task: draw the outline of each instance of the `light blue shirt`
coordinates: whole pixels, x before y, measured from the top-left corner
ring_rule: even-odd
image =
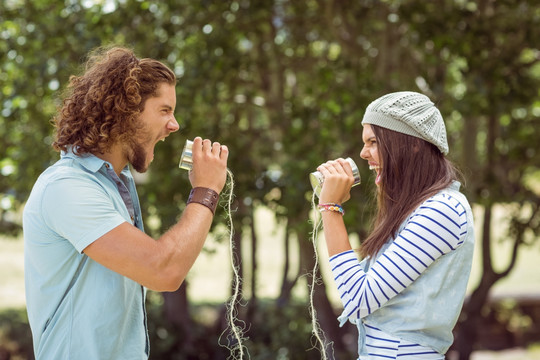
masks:
[[[37,360],[54,359],[111,359],[118,360],[148,359],[149,348],[144,302],[146,291],[141,285],[97,263],[83,253],[84,249],[93,242],[122,223],[128,222],[143,230],[140,206],[132,175],[127,167],[117,176],[110,163],[88,154],[78,156],[69,151],[62,154],[60,160],[43,172],[35,184],[23,211],[23,226],[25,250],[25,278],[27,311],[33,336],[34,352]]]

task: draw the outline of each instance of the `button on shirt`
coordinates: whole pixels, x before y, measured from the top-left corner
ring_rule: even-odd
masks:
[[[79,156],[70,151],[62,154],[61,159],[42,174],[34,186],[23,213],[23,225],[25,249],[25,280],[28,317],[32,332],[36,359],[147,359],[149,350],[144,303],[146,290],[139,284],[97,263],[83,253],[84,249],[93,242],[122,223],[129,222],[143,231],[140,207],[132,175],[127,166],[118,177],[110,163],[88,154]]]

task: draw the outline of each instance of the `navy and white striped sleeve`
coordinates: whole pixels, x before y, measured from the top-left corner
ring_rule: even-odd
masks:
[[[352,250],[337,254],[330,258],[330,265],[344,308],[343,315],[350,319],[363,318],[381,307],[389,300],[401,292],[417,279],[437,258],[459,247],[464,242],[467,226],[467,217],[465,208],[456,199],[445,193],[441,193],[424,202],[421,206],[417,208],[391,245],[380,255],[375,263],[365,272],[361,266],[356,255]]]

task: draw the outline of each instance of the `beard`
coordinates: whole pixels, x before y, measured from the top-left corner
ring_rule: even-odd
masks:
[[[131,146],[130,153],[128,159],[129,162],[136,171],[140,173],[144,173],[148,170],[147,157],[147,153],[144,148],[141,144],[134,144]]]
[[[139,128],[136,135],[133,138],[126,146],[125,151],[126,157],[128,161],[137,172],[142,173],[146,172],[148,169],[149,163],[147,159],[148,155],[147,149],[151,143],[151,137],[148,131],[143,128]]]

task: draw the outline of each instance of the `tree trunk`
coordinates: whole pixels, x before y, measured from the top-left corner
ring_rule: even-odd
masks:
[[[251,207],[252,213],[250,225],[251,241],[251,281],[250,285],[251,291],[251,296],[248,305],[246,318],[248,323],[252,323],[254,312],[256,311],[258,298],[257,293],[257,270],[258,266],[257,257],[257,245],[258,239],[256,233],[255,224],[254,209],[255,208]]]
[[[189,303],[187,297],[187,281],[184,281],[178,290],[171,292],[163,292],[164,305],[163,308],[165,317],[170,320],[170,323],[174,325],[174,327],[181,329],[182,328],[190,328],[192,324],[192,320],[190,316],[189,307]]]
[[[277,307],[286,307],[289,303],[291,295],[292,290],[296,284],[302,273],[300,267],[294,278],[290,279],[288,275],[290,267],[290,237],[291,233],[289,229],[289,222],[288,220],[285,228],[284,245],[284,255],[285,259],[284,263],[280,294],[277,300]]]
[[[240,301],[243,296],[243,287],[244,269],[244,265],[242,261],[242,234],[243,232],[241,228],[235,227],[237,229],[233,235],[233,239],[232,240],[233,244],[232,255],[231,259],[232,263],[231,265],[235,268],[238,275],[238,279],[235,279],[234,271],[230,270],[233,272],[231,279],[231,296],[234,296],[236,286],[238,286],[238,297],[236,300],[236,302]]]
[[[182,341],[176,345],[170,350],[173,351],[177,348],[191,349],[190,353],[195,352],[195,340],[191,332],[193,321],[190,315],[188,298],[187,297],[187,289],[188,285],[186,279],[182,284],[179,289],[173,292],[166,292],[162,293],[164,301],[163,308],[164,317],[168,320],[174,330],[181,335],[176,337]]]
[[[499,278],[494,271],[491,260],[491,231],[490,233],[492,218],[492,205],[488,204],[485,208],[483,222],[482,245],[482,274],[480,283],[477,288],[473,291],[464,307],[464,320],[459,326],[458,338],[456,342],[460,360],[468,360],[473,351],[477,338],[477,333],[480,326],[482,318],[481,311],[488,297],[491,288]]]
[[[477,193],[480,185],[478,181],[482,180],[479,177],[469,176],[468,175],[473,173],[474,170],[478,168],[478,159],[476,146],[477,142],[478,126],[477,121],[470,120],[464,121],[462,132],[463,144],[462,158],[460,162],[462,165],[464,175],[469,180],[467,185],[468,191],[468,195],[470,203],[476,202]]]

